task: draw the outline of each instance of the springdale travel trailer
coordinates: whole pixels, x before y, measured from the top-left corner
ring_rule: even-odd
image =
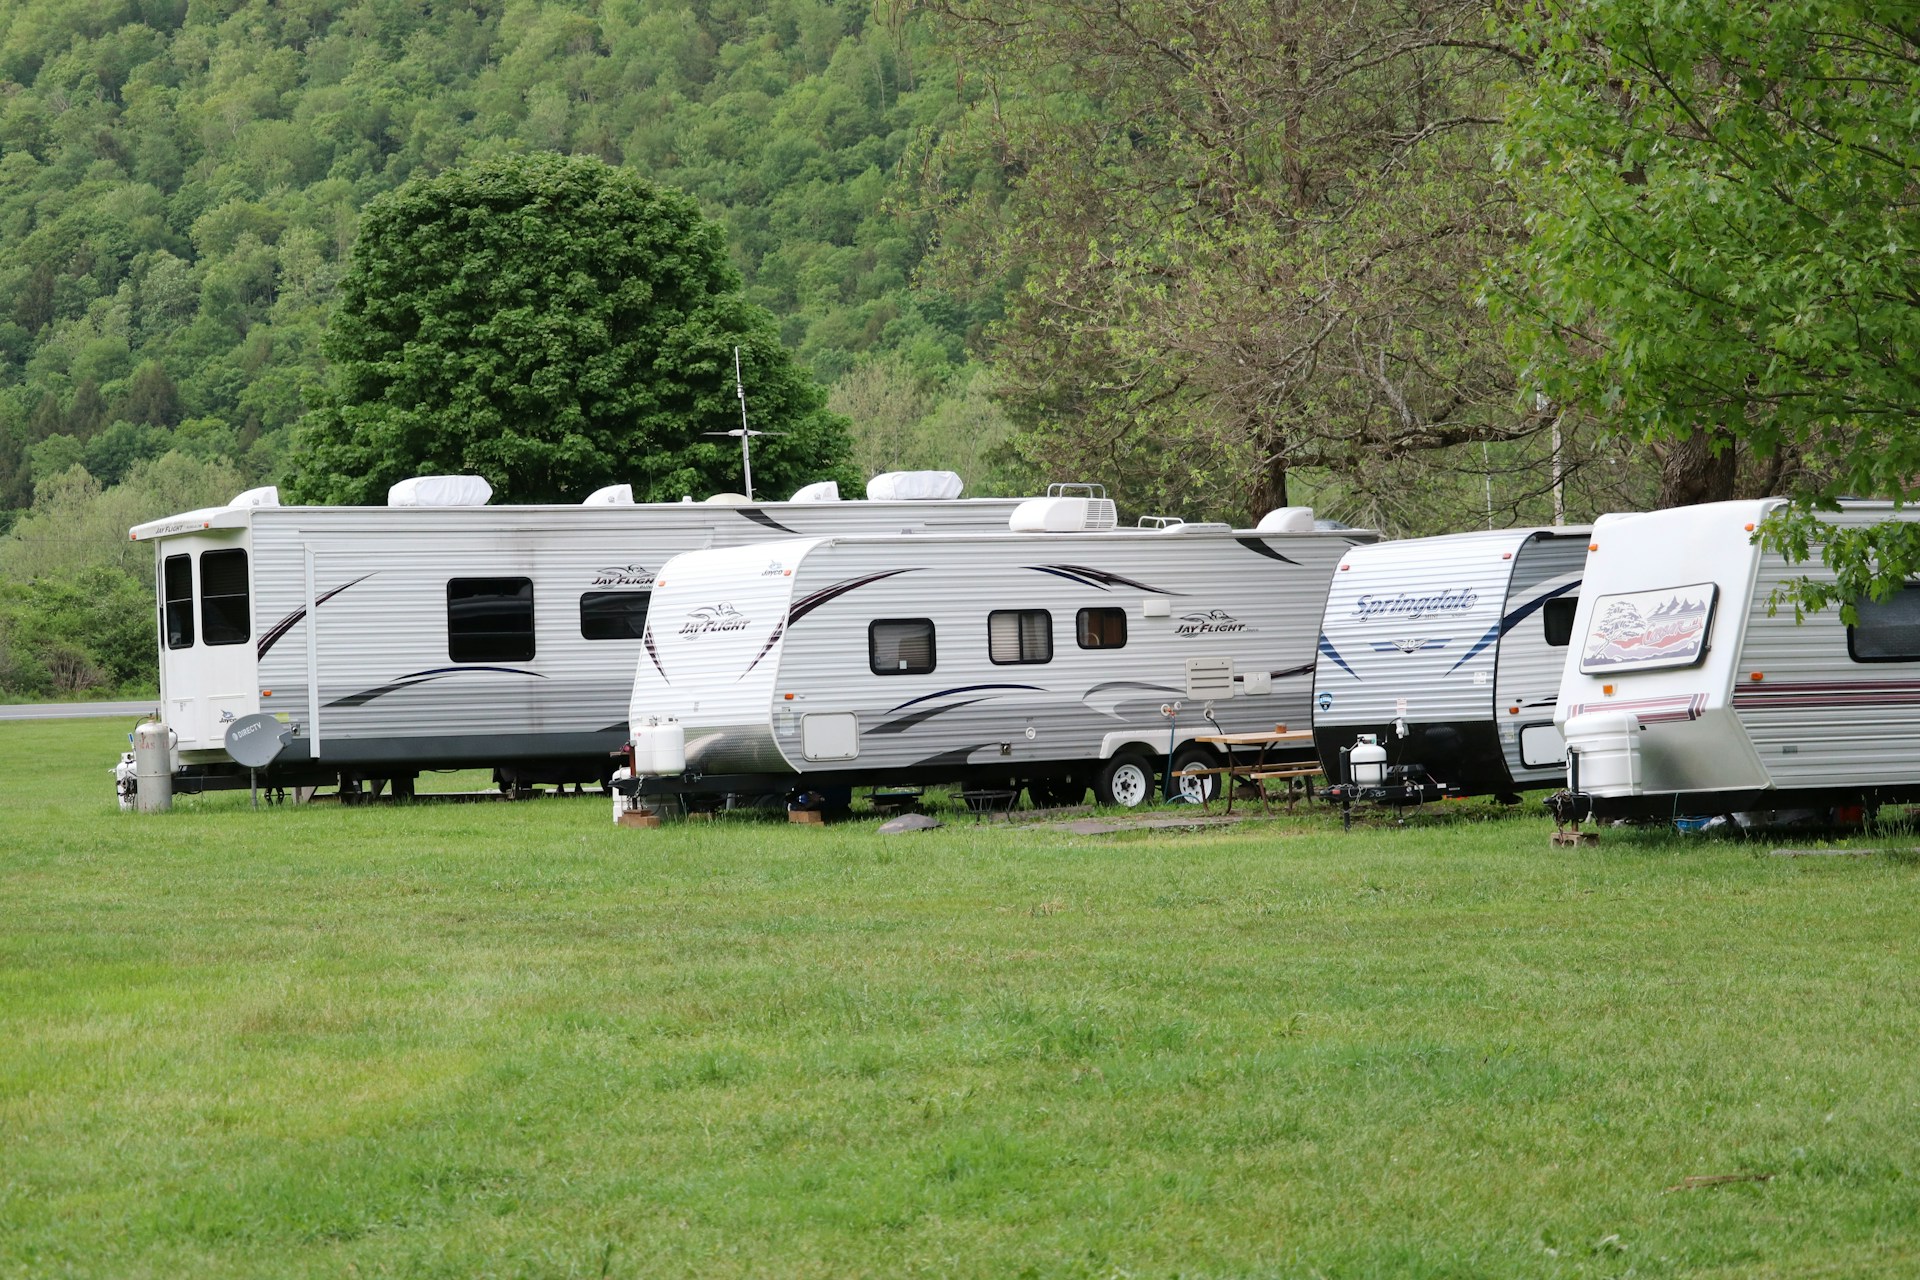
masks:
[[[1163,528],[1077,532],[1105,503],[1069,498],[1035,500],[1016,513],[1012,531],[992,536],[812,538],[686,554],[662,569],[633,688],[631,715],[642,794],[789,793],[856,786],[936,783],[1027,788],[1041,804],[1077,801],[1091,781],[1104,802],[1133,805],[1149,797],[1170,750],[1176,770],[1220,761],[1195,735],[1305,727],[1315,639],[1330,573],[1340,558],[1372,533],[1315,531],[1310,510],[1278,511],[1254,531],[1172,524]]]
[[[1753,544],[1753,532],[1779,499],[1699,505],[1645,514],[1601,517],[1593,529],[1573,638],[1556,709],[1569,752],[1569,789],[1552,802],[1562,819],[1708,815],[1910,801],[1920,796],[1920,584],[1911,584],[1884,602],[1857,601],[1858,623],[1848,627],[1834,608],[1796,621],[1791,605],[1770,611],[1769,595],[1789,578],[1831,576],[1817,561],[1793,565]],[[1851,502],[1825,520],[1844,527],[1917,517],[1888,503]]]
[[[160,519],[131,529],[131,538],[155,543],[159,617],[161,714],[177,737],[175,786],[183,791],[247,784],[224,748],[225,727],[250,714],[281,713],[295,727],[286,749],[262,779],[279,786],[389,784],[404,795],[422,769],[493,768],[504,786],[538,781],[602,781],[628,735],[623,713],[657,568],[678,552],[797,536],[1003,529],[1018,499],[633,504],[628,486],[604,490],[580,505],[488,506],[489,487],[476,477],[424,477],[395,486],[388,507],[280,507],[272,489],[241,495],[233,504]],[[872,492],[915,493],[913,478],[939,480],[944,472],[878,477]],[[957,489],[957,480],[918,484],[917,492]]]
[[[1553,717],[1589,540],[1586,527],[1545,527],[1469,533],[1356,546],[1333,574],[1318,650],[1314,684],[1314,739],[1327,777],[1364,797],[1406,800],[1489,794],[1517,801],[1521,789],[1559,784],[1564,776],[1564,749]]]

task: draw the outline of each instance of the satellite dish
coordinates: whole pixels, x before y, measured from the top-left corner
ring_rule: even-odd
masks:
[[[225,749],[235,762],[250,769],[262,768],[271,764],[283,750],[291,729],[271,714],[260,713],[239,718],[228,726],[225,736]]]

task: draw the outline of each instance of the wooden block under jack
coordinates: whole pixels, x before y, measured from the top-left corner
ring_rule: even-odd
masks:
[[[1555,847],[1589,845],[1597,845],[1599,838],[1598,833],[1579,830],[1563,830],[1552,833],[1549,846]]]
[[[825,821],[824,814],[818,810],[796,809],[788,809],[788,818],[791,823],[823,825]]]
[[[631,828],[656,828],[662,825],[662,818],[657,812],[634,810],[630,810],[621,814],[617,821],[617,826]]]

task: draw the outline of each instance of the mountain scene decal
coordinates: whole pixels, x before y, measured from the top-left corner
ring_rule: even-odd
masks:
[[[1581,670],[1590,672],[1637,668],[1687,666],[1697,661],[1703,652],[1717,587],[1711,583],[1600,597],[1595,604],[1592,621],[1582,653]]]

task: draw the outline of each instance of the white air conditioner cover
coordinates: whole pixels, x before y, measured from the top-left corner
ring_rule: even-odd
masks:
[[[841,499],[836,481],[823,481],[806,485],[793,494],[789,501],[800,503],[836,502]]]
[[[1019,504],[1009,518],[1009,529],[1014,532],[1071,532],[1109,530],[1115,527],[1115,508],[1111,500],[1100,498],[1076,497],[1030,498]]]
[[[702,500],[707,504],[726,506],[743,506],[750,505],[753,500],[741,493],[728,491],[713,494]]]
[[[937,500],[950,500],[960,498],[964,485],[958,474],[948,471],[896,471],[883,473],[872,478],[865,489],[867,498],[874,501]]]
[[[277,486],[264,486],[245,491],[235,496],[228,504],[229,508],[279,507]]]
[[[631,484],[619,484],[604,487],[595,491],[582,501],[581,505],[634,505],[634,497]]]
[[[1271,511],[1261,518],[1256,527],[1258,532],[1283,532],[1287,533],[1310,532],[1315,529],[1315,519],[1312,507],[1282,507]]]
[[[387,502],[390,507],[482,506],[488,503],[492,495],[492,487],[483,477],[470,475],[420,476],[399,482],[390,488]]]

